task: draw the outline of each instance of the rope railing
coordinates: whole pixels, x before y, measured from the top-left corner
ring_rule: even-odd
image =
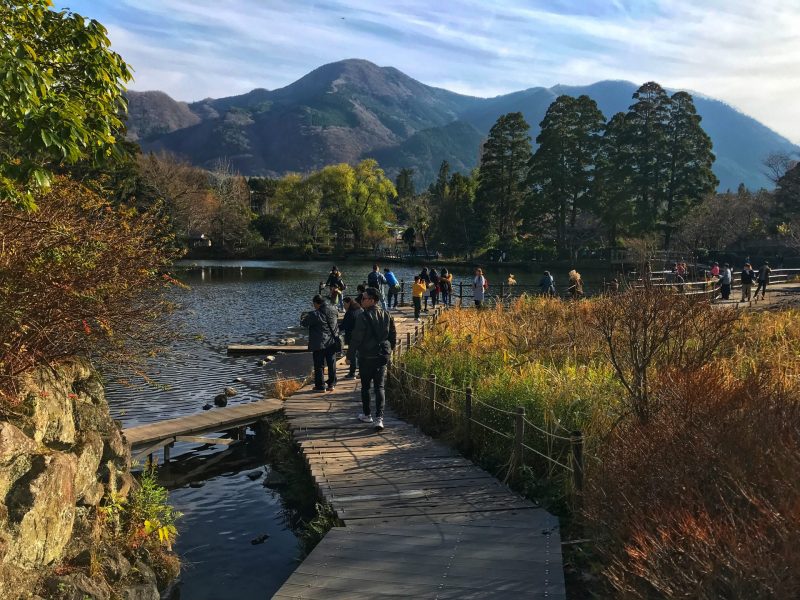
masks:
[[[583,436],[578,432],[571,432],[559,423],[555,424],[570,434],[569,438],[547,430],[527,419],[523,407],[512,410],[501,408],[475,397],[472,388],[461,389],[438,383],[435,375],[421,376],[411,372],[401,363],[395,362],[390,370],[390,375],[404,392],[402,402],[415,401],[419,411],[417,417],[423,420],[427,418],[429,423],[436,423],[437,409],[446,409],[451,426],[460,432],[466,447],[473,447],[472,425],[511,443],[511,456],[508,462],[508,473],[506,479],[520,476],[520,468],[525,465],[524,454],[526,450],[539,458],[571,475],[574,489],[578,494],[583,488]],[[490,424],[473,413],[476,408],[498,415],[506,419],[505,423],[513,426],[513,433],[503,431],[494,423]],[[525,437],[526,424],[529,432],[539,437],[547,448],[545,451],[535,448],[530,440],[536,438]],[[457,397],[461,408],[455,407],[449,402],[440,400],[441,393],[451,394],[450,399]],[[408,340],[413,347],[424,335],[425,329],[421,327],[418,335],[409,336]],[[554,444],[558,447],[558,458],[550,455]],[[572,466],[561,458],[568,451]],[[406,343],[403,353],[411,349]],[[410,382],[418,382],[409,388]],[[440,420],[446,413],[441,413]]]

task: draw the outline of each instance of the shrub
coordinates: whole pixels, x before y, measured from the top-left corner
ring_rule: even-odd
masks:
[[[59,177],[48,192],[37,198],[38,211],[29,214],[0,203],[0,341],[0,397],[11,398],[17,376],[35,364],[50,363],[79,353],[112,364],[130,364],[133,359],[156,345],[163,332],[160,318],[169,306],[158,293],[159,288],[177,283],[165,273],[177,256],[166,223],[155,211],[142,213],[124,206],[113,206],[74,181]]]

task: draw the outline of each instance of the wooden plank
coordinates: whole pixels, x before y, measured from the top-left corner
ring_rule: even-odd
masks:
[[[209,445],[230,445],[238,441],[240,441],[228,438],[216,438],[196,436],[180,435],[175,438],[176,441],[184,442],[197,443]]]
[[[306,345],[259,345],[237,344],[231,344],[227,346],[227,354],[235,355],[261,354],[265,355],[281,353],[288,353],[311,352]]]

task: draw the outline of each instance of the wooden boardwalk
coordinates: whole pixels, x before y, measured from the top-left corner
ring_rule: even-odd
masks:
[[[304,454],[319,490],[346,526],[332,529],[277,593],[274,598],[364,599],[369,598],[565,598],[558,519],[515,493],[449,447],[430,438],[386,409],[385,429],[381,434],[356,419],[361,407],[356,380],[343,380],[347,368],[340,362],[336,392],[322,393],[306,387],[285,401],[285,412],[291,429]],[[394,313],[400,339],[405,343],[407,333],[416,327],[407,308]]]
[[[205,434],[234,430],[256,422],[260,419],[282,409],[283,401],[276,399],[265,399],[254,402],[225,407],[172,419],[133,427],[123,430],[123,434],[131,447],[134,458],[151,454],[161,448],[165,448],[165,460],[169,460],[169,448],[177,441],[185,441],[201,443],[221,443],[225,441],[199,437]]]

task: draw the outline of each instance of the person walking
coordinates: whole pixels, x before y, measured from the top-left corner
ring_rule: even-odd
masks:
[[[771,269],[768,261],[764,261],[763,265],[759,268],[757,286],[755,291],[754,298],[757,302],[759,290],[761,292],[761,299],[764,300],[767,286],[770,280]]]
[[[584,294],[582,279],[580,273],[573,269],[568,273],[569,283],[568,291],[570,294],[573,300],[580,299]]]
[[[334,356],[341,348],[338,339],[338,318],[337,311],[319,295],[315,295],[312,300],[313,311],[305,313],[301,316],[301,325],[309,329],[308,349],[312,351],[315,384],[314,391],[333,391],[337,382]],[[327,389],[323,380],[326,365],[328,370]]]
[[[422,300],[426,289],[426,285],[418,275],[414,277],[414,282],[412,288],[412,300],[413,304],[415,321],[419,322],[420,318],[420,313],[422,309]]]
[[[430,272],[430,278],[431,282],[430,289],[430,295],[432,303],[433,308],[435,309],[437,304],[440,290],[440,276],[434,267]]]
[[[541,293],[546,296],[556,296],[556,291],[553,277],[549,271],[544,271],[543,275],[539,282],[539,288]]]
[[[362,307],[350,297],[346,297],[344,300],[346,311],[341,324],[341,329],[343,333],[345,343],[349,348],[352,338],[352,332],[355,326],[356,319],[363,311]],[[347,378],[351,379],[355,377],[358,357],[356,353],[350,363]]]
[[[485,292],[488,285],[481,268],[476,268],[474,272],[473,287],[473,299],[476,308],[480,308],[483,304],[485,296]]]
[[[331,305],[336,307],[340,310],[344,309],[342,292],[336,284],[330,286],[330,293],[328,297]]]
[[[742,269],[741,276],[742,293],[740,302],[751,302],[751,295],[752,285],[756,278],[756,274],[752,268],[751,264],[747,262]]]
[[[440,277],[441,300],[444,305],[448,307],[451,306],[452,288],[452,281],[453,277],[446,268],[443,268]]]
[[[375,428],[378,432],[384,429],[385,380],[392,353],[396,344],[396,332],[394,320],[388,311],[378,309],[376,305],[379,300],[379,291],[369,286],[364,292],[362,312],[356,319],[347,356],[351,364],[358,355],[361,384],[362,413],[357,416],[362,423],[373,423],[370,405],[370,387],[374,387],[375,403]]]
[[[386,287],[387,281],[383,274],[379,270],[379,266],[374,263],[372,272],[370,272],[367,278],[367,286],[377,289],[380,295],[380,305],[383,310],[387,310],[386,301]]]
[[[329,288],[332,285],[338,285],[339,281],[341,278],[341,274],[338,270],[337,266],[333,265],[324,286]]]
[[[420,280],[425,283],[426,291],[423,297],[424,299],[424,303],[423,312],[427,312],[428,310],[429,288],[431,281],[427,266],[423,268],[419,275]]]
[[[720,284],[721,294],[722,300],[728,300],[730,297],[731,288],[732,284],[732,272],[730,268],[728,263],[725,263],[721,272],[720,273]]]
[[[387,283],[388,291],[387,307],[390,309],[398,307],[398,299],[401,286],[393,272],[388,268],[384,268],[384,276]],[[392,299],[394,299],[394,304],[392,304]]]

